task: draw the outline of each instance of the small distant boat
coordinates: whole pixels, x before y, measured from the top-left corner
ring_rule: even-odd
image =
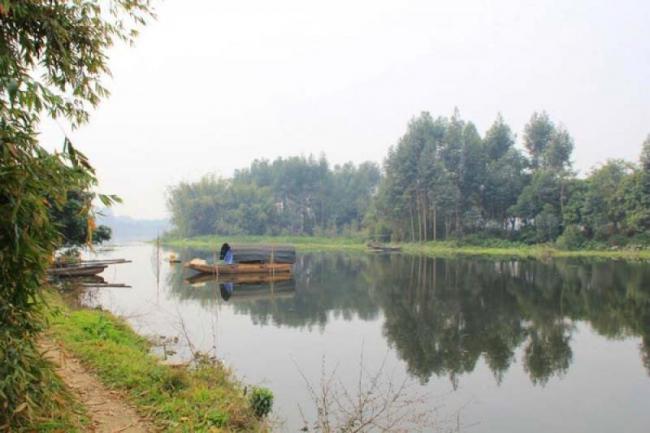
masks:
[[[246,263],[224,264],[208,264],[205,260],[199,259],[194,259],[189,262],[185,263],[185,267],[200,273],[217,275],[228,274],[262,274],[285,273],[292,273],[292,264],[286,263]]]
[[[402,248],[398,246],[391,246],[372,242],[367,245],[371,252],[399,252],[403,249]]]

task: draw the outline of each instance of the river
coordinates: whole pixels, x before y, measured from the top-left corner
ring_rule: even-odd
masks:
[[[439,259],[396,254],[299,253],[292,279],[268,284],[225,284],[213,281],[187,281],[192,272],[165,260],[172,252],[184,260],[198,256],[212,261],[214,252],[158,248],[150,244],[126,244],[97,251],[99,258],[127,258],[133,263],[111,266],[102,275],[108,282],[129,284],[131,288],[90,288],[82,298],[88,306],[99,306],[126,318],[140,334],[177,337],[172,358],[187,359],[192,348],[221,358],[245,383],[270,387],[275,394],[274,415],[282,421],[277,430],[297,433],[303,425],[303,418],[314,419],[316,411],[310,397],[308,383],[318,390],[323,371],[334,372],[338,383],[352,390],[358,381],[361,364],[367,375],[378,371],[396,381],[407,380],[418,395],[426,394],[445,428],[471,432],[648,432],[650,415],[650,264],[607,260],[557,259],[549,261],[472,258]]]

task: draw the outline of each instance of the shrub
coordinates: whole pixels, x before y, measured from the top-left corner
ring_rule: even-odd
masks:
[[[253,389],[250,398],[250,404],[256,416],[260,418],[264,417],[269,414],[272,408],[273,400],[273,393],[269,389],[261,387],[257,387]]]
[[[568,250],[578,249],[582,247],[587,240],[582,231],[578,226],[574,225],[568,225],[561,236],[557,239],[556,243],[558,248]]]

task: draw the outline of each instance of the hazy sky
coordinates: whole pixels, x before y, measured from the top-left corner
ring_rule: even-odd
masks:
[[[518,135],[534,110],[546,110],[553,120],[566,126],[575,139],[574,166],[583,172],[608,158],[637,159],[641,143],[650,131],[650,0],[493,1],[333,0],[317,2],[305,0],[166,0],[157,6],[159,19],[144,29],[134,48],[117,47],[111,52],[112,79],[106,83],[113,95],[92,114],[90,123],[71,135],[75,144],[91,158],[98,171],[102,192],[119,194],[125,201],[114,212],[140,218],[166,217],[165,188],[181,180],[194,180],[209,171],[227,177],[256,158],[325,153],[332,163],[370,160],[381,162],[390,146],[403,134],[410,118],[424,110],[436,115],[450,115],[455,107],[483,133],[500,112]],[[62,135],[57,126],[44,124],[43,140],[59,145]]]

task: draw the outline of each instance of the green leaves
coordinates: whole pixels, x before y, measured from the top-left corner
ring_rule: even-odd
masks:
[[[88,120],[89,110],[108,94],[100,82],[108,72],[107,53],[115,38],[128,39],[132,37],[131,29],[143,24],[152,14],[149,0],[116,0],[111,2],[111,13],[107,14],[101,9],[105,2],[98,0],[55,2],[0,0],[0,7],[0,138],[0,325],[0,390],[4,406],[0,410],[0,430],[20,426],[31,414],[29,399],[39,401],[41,378],[44,368],[33,348],[32,340],[39,329],[39,314],[34,310],[53,252],[61,243],[60,227],[51,219],[51,210],[64,205],[69,190],[87,191],[96,184],[95,172],[87,158],[66,137],[62,153],[50,153],[38,143],[38,128],[43,115],[68,121],[74,128]],[[84,222],[91,221],[89,198],[78,211]],[[100,201],[115,202],[120,200],[114,196],[104,196]]]
[[[115,195],[98,194],[97,196],[105,207],[109,207],[117,203],[122,203],[122,199],[119,196]]]
[[[12,106],[14,102],[16,97],[16,94],[18,90],[18,83],[14,78],[10,79],[7,85],[7,92]]]

